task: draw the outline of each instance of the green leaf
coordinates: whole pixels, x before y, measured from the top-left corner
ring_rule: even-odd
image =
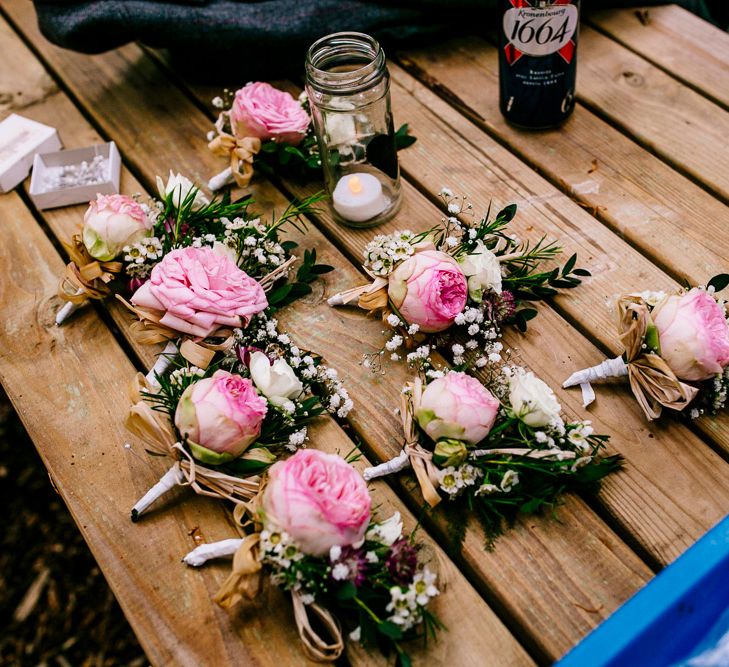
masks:
[[[591,276],[591,272],[589,270],[581,268],[577,268],[572,271],[573,276],[574,275],[581,276]]]
[[[377,627],[379,632],[385,636],[396,641],[402,638],[403,634],[402,628],[394,623],[390,621],[384,621],[379,623]]]
[[[569,275],[574,268],[577,260],[577,254],[575,253],[567,260],[562,270],[562,276]]]
[[[394,137],[396,150],[402,150],[412,145],[417,141],[416,137],[409,134],[409,127],[407,123],[401,126],[396,132]]]
[[[293,285],[291,284],[285,284],[271,291],[268,296],[268,301],[269,305],[274,305],[280,302],[288,296],[292,289]]]
[[[410,656],[402,650],[397,655],[396,663],[396,667],[412,667],[412,662]]]
[[[729,283],[729,274],[718,274],[711,279],[708,284],[708,287],[713,287],[715,290],[715,292],[719,292],[726,288]]]
[[[347,581],[341,586],[337,592],[337,596],[338,600],[343,601],[352,600],[357,594],[357,589],[353,582]]]
[[[273,141],[268,141],[261,144],[261,151],[265,153],[273,153],[277,152],[278,148],[278,144]]]
[[[516,214],[517,210],[517,205],[513,203],[507,206],[499,212],[496,218],[501,220],[505,222],[508,222],[512,220]]]
[[[318,275],[328,273],[334,270],[334,267],[328,265],[322,264],[318,264],[311,267],[311,273]]]

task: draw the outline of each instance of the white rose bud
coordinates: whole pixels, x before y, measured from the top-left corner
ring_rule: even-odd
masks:
[[[475,251],[461,259],[461,267],[468,280],[469,296],[478,303],[482,301],[484,291],[492,291],[498,294],[502,293],[502,279],[500,263],[498,257],[479,240]]]
[[[159,194],[162,199],[166,199],[169,194],[173,195],[172,200],[175,207],[179,209],[191,191],[196,188],[195,184],[186,177],[179,173],[175,174],[171,170],[166,185],[158,175],[157,180],[157,185]],[[209,198],[197,187],[192,208],[192,210],[198,210],[204,207],[210,203]]]
[[[278,406],[282,406],[291,399],[297,398],[303,392],[303,385],[287,362],[282,359],[278,359],[272,364],[265,353],[257,351],[251,355],[249,366],[251,377],[258,390],[267,397],[270,402]]]
[[[509,386],[509,398],[514,414],[526,424],[534,428],[544,427],[558,420],[561,412],[561,407],[550,387],[531,372],[515,373],[510,379]]]
[[[97,199],[91,202],[85,214],[82,235],[83,242],[90,255],[99,261],[110,261],[115,259],[126,245],[130,245],[140,241],[150,233],[152,225],[142,207],[130,197],[123,195],[97,195]]]

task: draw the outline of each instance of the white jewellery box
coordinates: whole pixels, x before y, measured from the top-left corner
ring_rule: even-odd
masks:
[[[0,123],[0,193],[10,191],[26,178],[33,163],[34,157],[38,152],[46,152],[59,150],[62,145],[56,129],[15,114],[11,114]]]
[[[36,207],[40,210],[89,202],[96,198],[97,194],[107,195],[119,193],[121,161],[119,152],[114,142],[82,148],[35,155],[29,195]],[[100,161],[95,170],[89,168]]]

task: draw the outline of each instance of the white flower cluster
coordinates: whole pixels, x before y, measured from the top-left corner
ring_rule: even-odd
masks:
[[[416,574],[411,584],[406,588],[399,586],[393,586],[390,590],[391,600],[385,609],[392,614],[387,620],[400,626],[403,631],[407,631],[422,621],[422,611],[439,592],[435,584],[437,576],[426,567],[422,571]]]
[[[507,493],[511,491],[515,486],[519,484],[519,476],[517,472],[509,469],[503,475],[499,484],[487,483],[481,484],[475,492],[475,496],[484,495],[489,495],[502,492]]]
[[[169,376],[169,380],[172,385],[182,386],[187,378],[201,377],[205,374],[204,370],[196,366],[186,367],[178,368],[171,372]]]
[[[474,485],[483,476],[483,472],[478,468],[467,463],[465,463],[457,467],[451,466],[441,469],[436,472],[440,488],[452,499],[461,494],[466,488]]]
[[[156,237],[148,237],[139,242],[129,245],[123,247],[124,259],[127,265],[125,270],[130,277],[143,279],[147,277],[155,263],[162,258],[163,250],[162,244],[160,239]]]
[[[485,312],[485,306],[473,307],[467,306],[462,313],[457,314],[454,324],[465,328],[468,338],[464,344],[454,344],[451,349],[454,364],[459,365],[465,363],[465,353],[474,353],[478,349],[478,355],[474,362],[475,368],[483,368],[490,363],[495,364],[502,360],[501,353],[504,345],[500,342],[500,332],[498,326],[493,322],[487,319]]]
[[[258,218],[251,220],[245,220],[241,218],[237,218],[232,221],[222,218],[225,228],[223,243],[239,251],[239,265],[254,260],[260,265],[267,268],[274,268],[284,263],[288,257],[283,247],[266,236],[267,231],[265,226]]]
[[[377,235],[367,245],[364,252],[364,267],[376,276],[388,276],[398,263],[406,259],[415,252],[413,242],[414,234],[408,230],[401,230],[389,235]]]
[[[282,531],[278,531],[267,525],[260,535],[260,542],[262,555],[262,559],[284,570],[290,568],[291,564],[302,559],[304,555],[294,543],[288,534]]]

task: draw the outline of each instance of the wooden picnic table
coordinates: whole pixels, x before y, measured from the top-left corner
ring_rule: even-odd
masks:
[[[440,218],[436,195],[443,185],[468,194],[477,206],[519,204],[513,227],[521,236],[558,238],[593,274],[583,285],[543,306],[526,336],[509,331],[505,340],[520,360],[557,389],[572,371],[619,352],[611,305],[621,292],[672,288],[686,280],[698,285],[728,268],[729,248],[729,36],[676,6],[586,14],[581,33],[578,66],[578,105],[572,118],[560,130],[532,133],[510,128],[499,114],[497,50],[486,38],[463,38],[422,50],[390,54],[395,120],[409,123],[419,141],[401,154],[405,204],[396,219],[376,231],[425,230]],[[231,537],[231,520],[225,504],[181,492],[137,526],[129,521],[129,507],[163,473],[163,464],[124,448],[128,383],[136,369],[148,368],[156,351],[139,347],[129,335],[129,314],[113,302],[81,310],[61,329],[53,324],[61,303],[55,292],[65,261],[61,244],[78,228],[84,206],[37,212],[29,201],[26,185],[0,197],[0,217],[4,238],[0,248],[0,379],[153,665],[304,665],[287,599],[274,588],[231,616],[210,601],[227,572],[226,564],[188,570],[179,559],[195,545],[193,530],[209,541]],[[611,433],[610,450],[627,457],[625,470],[608,478],[599,496],[566,496],[556,515],[522,518],[487,552],[480,526],[471,520],[462,549],[452,554],[443,513],[425,517],[423,535],[439,564],[443,590],[434,608],[449,630],[427,652],[413,646],[416,663],[439,665],[523,665],[555,661],[729,511],[729,419],[704,417],[690,425],[671,419],[648,424],[625,384],[600,386],[597,402],[588,410],[597,432]],[[133,45],[93,57],[55,48],[39,35],[31,2],[0,0],[0,119],[13,111],[57,127],[66,149],[114,139],[123,155],[122,192],[154,192],[155,175],[179,170],[203,183],[222,166],[205,146],[212,115],[209,101],[220,89],[194,85],[171,69],[164,54]],[[356,438],[371,461],[382,461],[400,451],[401,429],[393,409],[408,372],[394,364],[382,378],[361,367],[362,354],[379,349],[382,325],[355,309],[331,309],[325,297],[361,281],[360,253],[373,232],[340,227],[326,212],[312,219],[301,241],[337,269],[281,316],[282,326],[304,347],[322,352],[345,380],[356,405],[345,427],[323,418],[311,430],[313,447],[347,452]],[[377,504],[400,511],[411,527],[421,515],[419,492],[403,477],[372,484]],[[320,186],[268,181],[258,173],[251,188],[260,209],[282,208],[289,197],[310,193]],[[355,665],[383,664],[381,656],[350,644],[345,660]],[[566,411],[584,416],[578,391],[557,391]],[[296,90],[300,80],[282,84]]]

